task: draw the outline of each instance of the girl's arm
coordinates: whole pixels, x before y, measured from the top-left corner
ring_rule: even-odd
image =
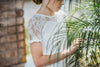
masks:
[[[57,60],[57,56],[58,54],[52,54],[50,58],[50,60],[49,58],[50,55],[43,55],[42,46],[41,42],[34,42],[31,44],[31,48],[32,56],[33,60],[36,66],[37,67],[44,67],[42,66],[53,64],[63,59],[67,57],[65,56],[68,56],[74,52],[75,52],[78,46],[79,45],[75,46],[77,45],[73,46],[72,46],[66,50],[59,53],[59,59],[60,60]],[[47,61],[48,59],[49,59],[49,61]],[[54,60],[55,59],[55,62]],[[56,57],[55,57],[55,56],[56,56]]]

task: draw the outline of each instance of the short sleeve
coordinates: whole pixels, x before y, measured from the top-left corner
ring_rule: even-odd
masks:
[[[28,30],[29,36],[28,41],[29,45],[34,42],[38,42],[41,41],[41,25],[39,24],[39,20],[38,20],[35,18],[32,19],[32,17],[29,21],[28,26]]]

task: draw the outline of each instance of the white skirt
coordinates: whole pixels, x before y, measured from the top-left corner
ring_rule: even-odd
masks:
[[[65,64],[66,59],[64,59],[60,61],[50,65],[49,65],[43,67],[66,67],[66,62]],[[25,67],[36,67],[32,58],[32,55],[27,62],[26,61]]]

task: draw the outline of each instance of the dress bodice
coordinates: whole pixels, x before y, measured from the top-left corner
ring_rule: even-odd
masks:
[[[29,37],[28,41],[29,45],[34,42],[39,42],[39,40],[42,44],[43,51],[43,55],[48,55],[58,53],[58,51],[60,52],[64,50],[68,47],[67,46],[66,43],[67,45],[67,41],[66,37],[67,39],[67,35],[66,31],[67,33],[66,29],[67,31],[66,27],[66,23],[63,21],[65,21],[64,18],[65,17],[63,12],[62,11],[58,14],[59,13],[54,13],[56,14],[52,16],[48,16],[40,14],[36,14],[29,20],[28,29],[29,33]],[[65,60],[61,60],[63,61],[59,61],[60,66]],[[53,66],[54,64],[50,65],[45,67]],[[56,62],[55,64],[57,64]],[[60,51],[59,50],[60,48]]]

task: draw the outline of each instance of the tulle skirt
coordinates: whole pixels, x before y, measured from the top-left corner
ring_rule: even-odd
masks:
[[[50,65],[44,66],[45,67],[66,67],[65,61],[67,60],[64,59],[60,61]],[[32,55],[26,63],[24,67],[36,67],[32,58]]]

